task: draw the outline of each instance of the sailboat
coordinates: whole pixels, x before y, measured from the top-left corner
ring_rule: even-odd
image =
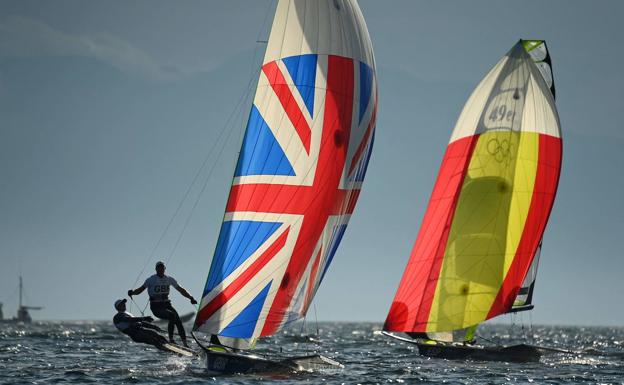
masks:
[[[489,72],[470,96],[457,122],[449,143],[418,235],[408,263],[384,325],[384,334],[416,344],[421,355],[432,357],[525,362],[540,360],[540,348],[526,344],[488,347],[475,344],[476,327],[482,322],[505,313],[530,310],[543,234],[553,205],[561,168],[562,145],[559,121],[554,99],[555,94],[550,56],[545,42],[540,40],[520,40]],[[406,333],[408,337],[395,334]]]
[[[41,310],[43,307],[33,306],[29,306],[23,305],[23,281],[22,276],[19,276],[19,301],[17,313],[16,317],[9,319],[4,319],[2,309],[2,303],[0,303],[0,323],[20,323],[27,324],[32,323],[32,318],[28,310]]]
[[[375,64],[371,42],[363,16],[355,0],[280,0],[277,6],[224,216],[193,330],[193,335],[206,352],[208,371],[231,373],[271,370],[302,370],[339,365],[334,360],[318,355],[276,360],[256,355],[250,352],[259,338],[271,336],[305,316],[336,252],[358,199],[373,146],[377,104],[377,90]]]

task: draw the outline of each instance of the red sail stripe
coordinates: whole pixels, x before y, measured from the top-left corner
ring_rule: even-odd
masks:
[[[290,228],[287,228],[282,235],[279,236],[271,246],[242,273],[220,293],[201,309],[195,320],[195,325],[201,325],[220,308],[255,276],[285,245]]]
[[[506,312],[511,308],[535,255],[537,248],[542,237],[552,208],[559,180],[562,149],[561,138],[539,134],[539,145],[538,164],[532,198],[522,235],[513,261],[487,317],[488,319]]]
[[[368,125],[365,133],[353,157],[349,168],[348,175],[351,175],[359,161],[365,148],[369,141],[370,137],[375,125],[377,107],[375,106],[372,113],[371,118]]]
[[[282,323],[289,307],[298,283],[313,254],[316,243],[323,231],[329,215],[336,215],[331,211],[335,206],[335,201],[349,197],[339,187],[346,160],[346,147],[349,142],[352,114],[354,75],[354,67],[352,59],[330,55],[328,61],[327,85],[321,144],[315,178],[310,190],[315,196],[310,201],[310,206],[305,206],[305,214],[292,255],[266,320],[261,336],[273,335]]]
[[[384,330],[399,331],[425,331],[432,302],[435,294],[438,278],[455,209],[459,196],[458,192],[461,188],[476,143],[478,139],[478,134],[456,140],[448,145],[421,227],[407,266],[384,326]]]
[[[292,93],[291,86],[287,84],[285,79],[278,66],[277,62],[270,62],[263,67],[263,71],[266,75],[271,85],[286,113],[296,130],[302,142],[307,153],[310,153],[311,130],[307,121],[298,105],[298,104]]]
[[[300,215],[305,214],[306,208],[313,204],[313,201],[320,199],[318,196],[318,187],[310,186],[277,185],[271,184],[245,184],[232,186],[231,192],[226,207],[226,212],[242,211],[295,214]],[[358,188],[353,190],[336,190],[336,199],[330,211],[332,215],[343,214],[351,214],[354,210],[360,191]],[[297,199],[293,199],[296,195]]]

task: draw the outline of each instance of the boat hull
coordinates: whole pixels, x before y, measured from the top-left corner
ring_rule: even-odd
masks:
[[[206,350],[206,360],[207,370],[212,373],[225,374],[229,374],[240,373],[244,374],[253,373],[284,373],[304,371],[311,371],[323,369],[342,368],[343,366],[337,362],[320,355],[314,355],[297,357],[281,360],[272,360],[255,355],[250,354],[226,352],[221,352]]]
[[[539,362],[541,354],[538,348],[528,345],[523,344],[504,347],[494,347],[472,346],[468,345],[416,343],[420,354],[427,357],[458,360],[463,360],[468,359],[482,361],[495,361],[525,363],[530,362]]]

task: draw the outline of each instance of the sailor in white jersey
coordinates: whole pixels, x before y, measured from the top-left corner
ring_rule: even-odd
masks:
[[[140,294],[147,288],[150,301],[150,308],[153,314],[158,318],[168,320],[168,332],[170,342],[174,343],[173,335],[174,325],[177,326],[178,332],[184,346],[188,346],[185,331],[183,325],[177,312],[172,306],[169,298],[170,286],[172,286],[177,290],[185,297],[190,299],[191,304],[197,304],[197,301],[189,294],[187,290],[180,286],[174,278],[164,274],[166,268],[164,262],[158,261],[155,267],[157,273],[147,278],[143,285],[136,289],[130,289],[127,294],[131,297]]]

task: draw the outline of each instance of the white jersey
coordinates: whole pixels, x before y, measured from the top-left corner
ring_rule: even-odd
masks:
[[[169,301],[170,286],[174,286],[175,288],[179,288],[179,286],[174,278],[166,275],[159,277],[156,273],[145,280],[144,286],[147,288],[149,297],[151,302],[164,302]]]

